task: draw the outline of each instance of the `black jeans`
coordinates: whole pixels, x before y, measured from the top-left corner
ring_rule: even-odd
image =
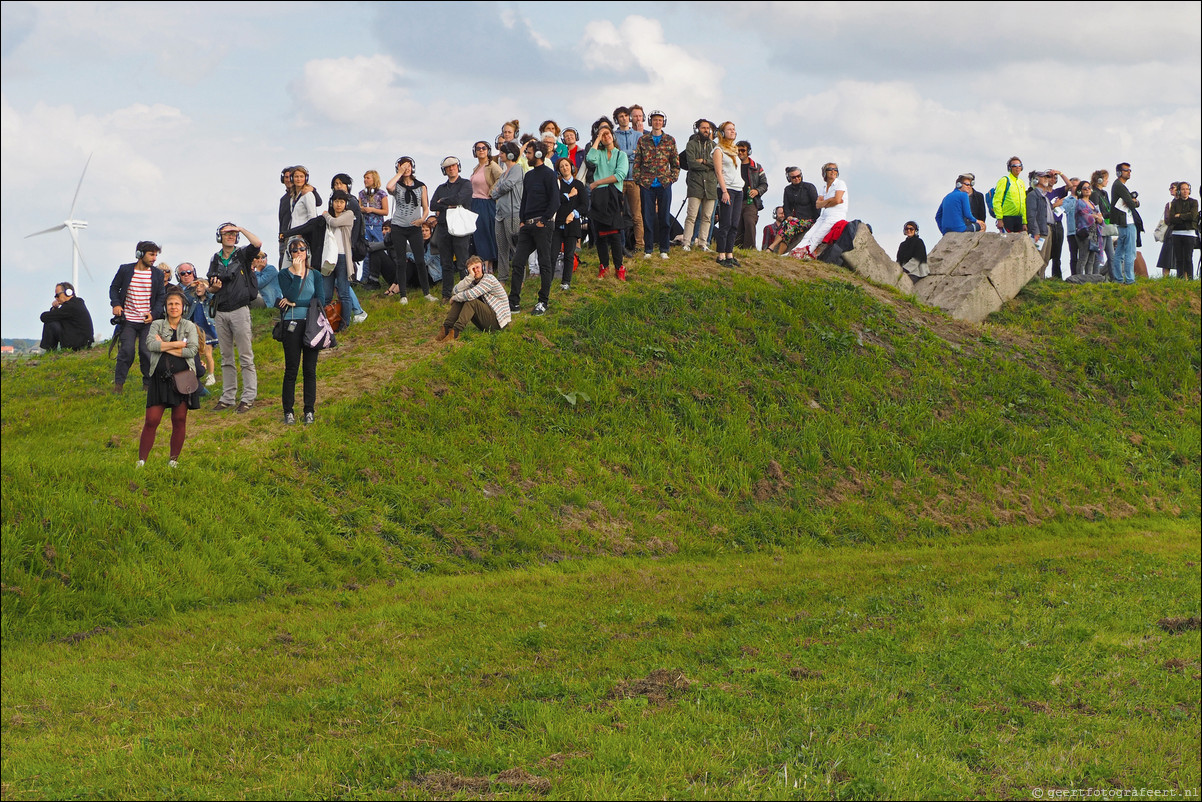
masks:
[[[616,231],[608,234],[596,233],[596,246],[600,267],[606,269],[609,265],[611,251],[615,268],[623,267],[624,248],[623,231]]]
[[[1052,223],[1050,230],[1050,261],[1052,268],[1052,277],[1056,279],[1062,279],[1061,255],[1065,236],[1063,223],[1057,220]]]
[[[718,232],[716,250],[720,253],[729,253],[733,252],[736,242],[740,221],[740,215],[743,209],[743,193],[739,190],[728,190],[729,203],[718,202]]]
[[[286,322],[283,343],[285,362],[282,390],[282,404],[284,413],[294,413],[295,387],[299,367],[303,377],[303,412],[310,413],[314,411],[317,385],[316,372],[319,350],[307,347],[304,343],[306,320]]]
[[[114,384],[119,386],[124,384],[133,362],[135,347],[138,354],[141,373],[144,382],[148,378],[150,355],[145,342],[145,332],[149,324],[145,323],[133,323],[128,321],[121,326],[119,337],[118,354],[115,369]]]
[[[562,227],[556,226],[552,234],[550,250],[553,260],[562,248],[563,254],[563,266],[562,283],[570,285],[573,276],[575,260],[575,249],[581,233],[581,222],[576,219]],[[542,270],[542,263],[540,258],[540,275]]]
[[[1007,232],[1014,233],[1021,232],[1023,228],[1024,224],[1021,216],[1016,215],[1012,216],[1005,216],[1001,218],[1004,230]]]
[[[1179,235],[1174,232],[1169,235],[1173,246],[1173,265],[1177,272],[1177,278],[1193,280],[1193,253],[1196,241],[1196,237],[1192,235]]]
[[[429,294],[430,288],[429,276],[425,266],[425,246],[420,226],[400,226],[394,225],[391,234],[391,248],[396,271],[395,283],[399,286],[401,297],[406,296],[408,291],[407,249],[412,253],[418,269],[418,280],[424,294]]]
[[[461,237],[451,236],[445,227],[440,227],[436,232],[438,249],[442,268],[442,297],[448,300],[451,296],[453,287],[457,279],[466,276],[466,263],[468,259],[472,237],[468,236]]]
[[[511,307],[520,304],[522,288],[527,269],[528,258],[533,251],[538,253],[540,289],[538,300],[545,304],[549,302],[549,296],[554,274],[554,265],[551,248],[551,227],[545,224],[522,224],[518,233],[516,250],[511,265],[511,284],[510,301]],[[444,282],[446,274],[446,267],[444,263]]]

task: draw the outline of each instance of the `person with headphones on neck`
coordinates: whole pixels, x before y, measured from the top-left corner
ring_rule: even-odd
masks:
[[[470,210],[472,205],[472,186],[470,181],[460,176],[461,166],[460,160],[453,156],[446,156],[439,167],[447,180],[436,189],[430,201],[430,212],[436,219],[435,239],[439,251],[442,269],[442,299],[449,302],[456,279],[466,277],[466,262],[469,255],[472,234],[457,236],[450,234],[447,222],[447,210],[460,207]]]
[[[213,411],[235,408],[237,413],[245,413],[252,407],[257,395],[257,376],[252,345],[253,340],[250,305],[258,296],[257,275],[252,266],[261,251],[262,241],[252,233],[231,221],[218,226],[215,237],[221,248],[211,259],[208,272],[210,287],[214,295],[214,321],[222,357],[223,392]],[[238,393],[238,375],[235,369],[235,347],[240,364],[243,387],[241,401],[235,405]],[[243,234],[249,243],[239,249],[238,243]]]
[[[520,313],[521,293],[528,259],[532,252],[537,251],[540,270],[540,292],[532,314],[545,315],[554,274],[554,263],[551,252],[551,238],[554,221],[560,205],[561,198],[555,173],[544,164],[547,154],[541,141],[531,140],[524,146],[524,153],[531,168],[523,177],[523,192],[519,215],[519,230],[515,252],[511,265],[510,313]],[[444,266],[444,283],[447,274]]]
[[[138,354],[144,389],[149,380],[150,355],[145,342],[145,332],[151,321],[164,315],[165,286],[154,266],[161,248],[153,241],[140,241],[136,246],[134,263],[128,263],[120,266],[110,286],[110,300],[114,322],[118,326],[113,338],[119,345],[115,369],[113,392],[118,395],[122,392],[136,349]]]
[[[54,297],[51,308],[40,315],[43,328],[40,347],[44,352],[58,349],[81,350],[91,347],[94,337],[93,321],[83,300],[76,295],[73,285],[68,282],[61,282],[54,287]]]

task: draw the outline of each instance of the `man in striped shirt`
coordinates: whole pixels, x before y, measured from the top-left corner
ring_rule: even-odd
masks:
[[[485,274],[482,260],[476,255],[468,259],[466,264],[469,274],[454,287],[448,314],[435,341],[443,342],[452,337],[457,339],[470,322],[483,331],[499,331],[511,322],[509,298],[499,280],[493,275]]]
[[[164,317],[165,288],[159,272],[153,268],[161,247],[151,241],[140,241],[136,247],[136,262],[120,266],[110,288],[110,300],[113,316],[119,319],[118,330],[114,336],[118,339],[119,347],[115,370],[113,393],[121,394],[137,348],[144,390],[149,380],[150,355],[145,343],[145,331],[152,319]]]

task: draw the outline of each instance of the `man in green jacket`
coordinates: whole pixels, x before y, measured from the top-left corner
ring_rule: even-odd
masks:
[[[1023,168],[1023,164],[1020,158],[1015,156],[1009,159],[1007,165],[1008,174],[999,180],[994,190],[992,205],[999,232],[1027,232],[1026,189],[1019,178]]]

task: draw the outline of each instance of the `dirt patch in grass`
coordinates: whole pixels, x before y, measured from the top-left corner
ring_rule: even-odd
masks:
[[[480,776],[464,776],[449,772],[437,772],[417,777],[417,782],[422,789],[438,798],[443,798],[461,793],[478,794],[489,793],[496,786],[507,786],[511,788],[521,788],[525,793],[538,794],[547,793],[552,787],[549,779],[533,774],[519,767],[514,767],[501,772],[494,777]]]
[[[789,669],[789,674],[791,678],[795,680],[818,679],[822,678],[824,675],[822,671],[799,666],[795,666]]]
[[[102,626],[98,626],[90,630],[78,632],[67,635],[54,639],[57,642],[65,643],[69,645],[74,645],[84,641],[90,638],[110,632],[111,628]]]
[[[1160,619],[1157,623],[1157,626],[1164,631],[1171,633],[1177,633],[1187,631],[1198,631],[1202,622],[1199,615],[1191,617],[1168,617]]]
[[[663,707],[686,690],[696,682],[689,679],[679,670],[655,669],[644,678],[636,680],[620,680],[609,693],[608,698],[612,700],[633,699],[641,696],[646,698],[651,706]]]

